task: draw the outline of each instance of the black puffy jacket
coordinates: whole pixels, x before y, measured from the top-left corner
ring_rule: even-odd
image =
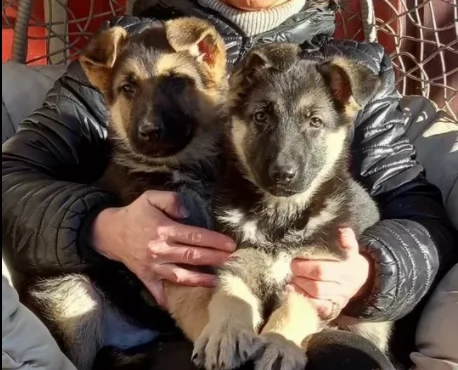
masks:
[[[353,148],[353,167],[355,175],[378,202],[383,220],[365,232],[360,241],[361,247],[373,260],[374,274],[369,294],[350,304],[346,313],[376,320],[392,320],[402,317],[412,310],[431,288],[434,283],[457,259],[458,248],[455,231],[447,220],[439,191],[425,180],[422,167],[414,159],[415,153],[404,132],[401,112],[398,107],[399,94],[395,91],[393,66],[380,45],[348,41],[334,41],[329,38],[334,30],[334,12],[328,9],[306,8],[273,31],[254,37],[246,37],[241,30],[218,14],[203,8],[194,1],[171,0],[141,11],[151,19],[124,17],[111,22],[127,28],[129,32],[139,32],[147,26],[153,17],[163,19],[184,15],[193,15],[210,20],[224,36],[228,48],[229,64],[236,63],[254,44],[276,41],[289,41],[304,45],[310,56],[325,58],[336,54],[348,56],[367,66],[381,77],[383,83],[377,95],[358,116],[354,132]],[[102,209],[118,204],[117,199],[95,187],[89,185],[101,176],[107,164],[108,145],[106,139],[107,113],[100,93],[89,84],[78,62],[74,62],[49,93],[42,107],[21,123],[17,134],[4,144],[2,152],[2,220],[4,252],[17,269],[27,274],[41,274],[82,271],[91,264],[103,263],[104,259],[92,251],[90,233],[92,220]]]

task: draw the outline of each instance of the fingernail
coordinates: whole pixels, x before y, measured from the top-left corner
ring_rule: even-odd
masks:
[[[353,230],[349,227],[346,227],[339,229],[340,234],[343,235],[348,235],[353,233]]]
[[[181,216],[181,217],[185,218],[189,217],[190,214],[186,207],[182,206],[180,206],[179,212]]]
[[[225,244],[226,248],[231,250],[235,250],[236,247],[236,243],[234,242],[229,242]]]

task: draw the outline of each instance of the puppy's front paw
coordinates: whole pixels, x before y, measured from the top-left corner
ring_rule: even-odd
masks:
[[[263,343],[263,350],[255,365],[255,370],[304,370],[307,360],[304,350],[299,347],[294,343],[286,339],[282,335],[271,333],[261,335]]]
[[[249,360],[260,347],[261,344],[254,330],[248,330],[239,326],[226,322],[216,327],[209,325],[205,328],[202,334],[195,343],[192,360],[197,367],[204,366],[206,370],[227,370],[236,369]]]

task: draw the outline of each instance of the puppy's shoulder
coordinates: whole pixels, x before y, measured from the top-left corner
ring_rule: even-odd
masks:
[[[366,189],[361,186],[358,182],[353,179],[349,180],[350,204],[350,209],[356,234],[359,234],[369,227],[373,225],[380,220],[380,215],[377,204],[371,197]]]

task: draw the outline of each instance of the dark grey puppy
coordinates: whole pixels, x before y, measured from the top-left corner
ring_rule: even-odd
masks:
[[[230,79],[232,125],[228,139],[227,168],[215,201],[216,228],[235,238],[239,246],[234,256],[219,272],[220,283],[209,304],[209,322],[194,347],[193,361],[207,369],[234,369],[252,357],[256,357],[256,370],[303,370],[306,363],[305,350],[308,336],[327,326],[353,331],[373,341],[381,350],[386,350],[391,324],[367,322],[346,317],[340,314],[342,307],[337,307],[327,320],[322,320],[308,299],[294,291],[284,292],[291,275],[290,265],[293,258],[340,260],[344,257],[339,241],[339,227],[350,226],[358,236],[363,230],[377,222],[379,215],[376,205],[366,192],[352,179],[348,169],[348,136],[357,113],[371,98],[379,86],[379,78],[366,68],[343,58],[337,58],[325,61],[314,61],[301,58],[299,46],[290,44],[273,44],[252,50]]]

